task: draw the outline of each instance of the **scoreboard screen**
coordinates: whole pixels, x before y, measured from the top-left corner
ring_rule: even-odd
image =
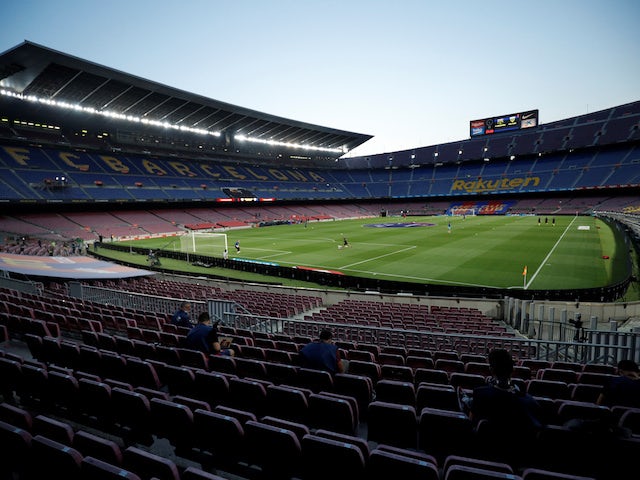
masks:
[[[470,137],[475,137],[503,132],[532,128],[538,126],[538,120],[539,110],[530,110],[530,111],[470,121]]]

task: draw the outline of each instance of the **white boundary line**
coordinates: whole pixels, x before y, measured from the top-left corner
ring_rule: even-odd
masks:
[[[574,217],[568,226],[567,226],[562,234],[550,250],[539,266],[531,277],[527,282],[525,286],[524,285],[524,290],[527,290],[538,274],[542,270],[545,265],[547,261],[569,230],[578,217],[574,215]]]
[[[417,248],[417,246],[412,246],[392,252],[367,259],[362,261],[349,264],[338,267],[340,269],[347,269],[353,266],[359,265],[370,261],[375,260],[382,258],[400,253]]]

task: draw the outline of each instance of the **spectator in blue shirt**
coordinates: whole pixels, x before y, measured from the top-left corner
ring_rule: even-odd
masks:
[[[345,370],[342,359],[340,357],[339,351],[333,340],[333,336],[331,330],[327,329],[323,329],[320,333],[319,338],[309,343],[302,348],[299,353],[301,366],[309,368],[327,371],[331,373],[343,373]]]
[[[172,315],[171,323],[183,327],[191,328],[194,326],[191,320],[190,314],[191,308],[191,303],[184,300],[180,305],[179,309]]]
[[[598,405],[613,406],[618,405],[622,406],[640,408],[640,369],[635,361],[626,359],[618,362],[617,369],[619,375],[604,386],[597,400]]]
[[[234,356],[234,351],[230,348],[223,347],[219,341],[217,327],[212,324],[210,316],[208,312],[202,312],[198,318],[198,323],[189,332],[186,337],[186,347],[199,350],[207,354]]]

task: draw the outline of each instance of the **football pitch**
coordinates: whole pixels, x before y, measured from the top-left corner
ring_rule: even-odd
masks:
[[[623,280],[628,274],[629,254],[621,233],[613,231],[606,223],[596,217],[582,216],[489,216],[438,216],[398,218],[386,217],[280,225],[227,231],[230,259],[271,263],[290,267],[294,266],[334,271],[353,276],[409,282],[479,287],[547,290],[591,288],[609,285]],[[140,247],[178,251],[181,247],[178,238],[156,238],[123,243]],[[222,257],[223,247],[220,239],[209,239],[197,245],[198,254]],[[240,244],[240,253],[233,247],[237,240]],[[344,247],[344,237],[349,243]]]

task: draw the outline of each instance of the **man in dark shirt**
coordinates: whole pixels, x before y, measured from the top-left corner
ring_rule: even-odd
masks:
[[[542,408],[533,396],[521,390],[511,379],[515,363],[509,351],[502,349],[493,349],[488,356],[491,374],[485,385],[475,388],[470,396],[463,394],[461,400],[462,405],[472,421],[476,430],[480,444],[488,449],[486,453],[490,453],[503,461],[517,463],[523,460],[529,451],[534,447],[538,431],[542,428]]]
[[[207,354],[223,355],[234,356],[234,351],[230,348],[223,348],[219,342],[217,327],[211,325],[211,319],[208,312],[203,312],[199,315],[197,325],[190,330],[186,337],[186,346],[203,352]]]
[[[318,339],[305,345],[300,351],[300,362],[303,367],[327,371],[333,374],[344,372],[344,366],[339,354],[338,348],[333,341],[333,336],[331,330],[327,329],[323,329],[320,334]]]
[[[619,376],[611,380],[608,384],[604,385],[597,401],[598,405],[613,406],[618,405],[622,406],[640,408],[640,370],[637,364],[632,360],[622,360],[618,362],[617,368]]]
[[[527,452],[534,448],[538,431],[543,427],[541,420],[543,412],[541,406],[533,396],[521,390],[512,380],[514,362],[510,352],[500,347],[490,351],[488,357],[491,374],[485,385],[474,388],[471,396],[462,393],[461,404],[473,422],[481,445],[488,449],[486,453],[495,456],[505,462],[517,464],[526,458]]]
[[[506,349],[494,349],[489,354],[488,359],[492,375],[487,381],[486,385],[475,388],[471,397],[462,401],[469,410],[469,415],[476,425],[481,420],[486,419],[498,428],[532,433],[542,425],[539,419],[542,412],[541,407],[534,397],[520,390],[518,386],[513,383],[511,377],[513,373],[514,363],[512,356]]]
[[[171,321],[172,324],[184,327],[191,328],[194,326],[192,322],[190,317],[191,303],[185,301],[180,304],[179,308],[173,315]]]

